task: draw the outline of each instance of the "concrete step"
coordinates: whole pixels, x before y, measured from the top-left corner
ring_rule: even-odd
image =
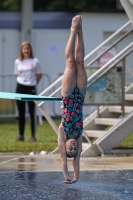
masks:
[[[98,138],[102,136],[107,133],[107,131],[97,130],[84,130],[84,131],[88,137],[91,137]]]
[[[125,94],[125,100],[129,101],[133,101],[133,94]]]
[[[94,123],[97,125],[115,125],[122,119],[114,118],[95,118]]]
[[[109,109],[108,107],[109,112],[120,113],[122,113],[122,107],[120,106],[109,106]],[[125,106],[124,110],[125,108],[125,113],[129,113],[133,111],[133,106]]]
[[[85,142],[82,142],[82,151],[88,147],[89,143]]]

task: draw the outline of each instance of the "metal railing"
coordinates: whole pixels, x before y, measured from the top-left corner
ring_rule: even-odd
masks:
[[[90,81],[92,82],[88,84],[87,87],[89,87],[93,84],[108,71],[113,67],[118,64],[121,60],[130,54],[133,50],[133,42],[126,47],[119,53],[108,62],[104,65],[96,72],[90,77],[88,78],[88,82],[90,82]],[[94,80],[92,79],[97,78]]]
[[[3,92],[15,92],[16,88],[16,75],[15,75],[12,73],[0,73],[0,91]],[[0,118],[6,118],[15,117],[17,116],[17,112],[16,105],[14,100],[10,100],[0,99]],[[42,78],[40,82],[37,87],[37,94],[44,89],[45,86],[47,88],[50,84],[51,86],[51,80],[49,75],[45,73],[42,73]],[[29,115],[27,109],[26,112],[26,116],[28,117]],[[50,107],[47,109],[51,109]]]
[[[98,70],[90,77],[88,79],[89,84],[87,86],[88,89],[90,87],[109,71],[114,67],[117,66],[122,60],[123,69],[124,67],[123,74],[123,78],[121,90],[122,90],[121,93],[121,98],[122,96],[121,100],[122,112],[122,116],[124,116],[124,110],[125,94],[125,77],[124,79],[125,75],[125,61],[126,57],[130,55],[133,51],[133,42],[125,48],[113,58],[107,63]],[[97,105],[99,106],[98,104],[94,104],[97,106]],[[101,103],[101,105],[105,105],[103,104]],[[99,109],[98,110],[99,112]]]

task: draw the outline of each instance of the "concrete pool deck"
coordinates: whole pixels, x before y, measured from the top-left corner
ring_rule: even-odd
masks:
[[[39,172],[37,171],[43,172],[62,171],[60,162],[60,158],[59,154],[47,154],[43,155],[39,154],[32,155],[19,153],[0,153],[0,171],[26,171]],[[94,157],[81,157],[80,162],[80,171],[89,171],[108,170],[133,170],[133,155],[127,156],[119,155],[121,156],[114,156]],[[73,159],[68,159],[68,169],[73,172],[72,160]]]
[[[133,156],[117,156],[95,157],[81,157],[80,162],[80,168],[79,179],[77,183],[71,184],[63,184],[63,180],[64,180],[61,167],[59,154],[47,154],[43,155],[39,154],[32,155],[19,153],[0,153],[0,200],[32,200],[30,199],[39,200],[102,200],[133,200]],[[71,177],[73,174],[72,159],[68,159],[68,167]]]

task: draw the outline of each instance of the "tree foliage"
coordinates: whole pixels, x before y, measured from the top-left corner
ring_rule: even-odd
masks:
[[[106,9],[115,8],[116,6],[116,0],[34,0],[34,11],[80,11],[85,11],[91,9]],[[21,1],[23,0],[0,0],[0,10],[3,11],[20,11],[21,9]]]
[[[36,0],[38,1],[34,1],[34,10],[47,11],[72,11],[83,10],[94,9],[115,8],[116,4],[116,0],[101,0],[103,1],[97,0],[65,0]]]
[[[20,11],[21,9],[21,0],[0,0],[0,10],[3,11]]]

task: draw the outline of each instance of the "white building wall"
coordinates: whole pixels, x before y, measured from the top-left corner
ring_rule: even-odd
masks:
[[[14,60],[18,55],[19,49],[19,45],[18,47],[20,36],[20,32],[17,30],[1,30],[0,28],[0,52],[1,56],[0,67],[0,74],[1,72],[5,73],[9,73],[13,72],[13,68],[12,68]]]
[[[64,54],[66,43],[68,39],[69,34],[69,30],[59,30],[61,29],[55,30],[51,29],[47,29],[45,30],[33,30],[33,37],[32,35],[33,40],[32,45],[33,45],[34,53],[39,59],[42,65],[43,71],[44,72],[50,75],[51,79],[52,79],[53,76],[58,73],[63,73],[65,68],[65,58]]]
[[[13,73],[14,69],[14,62],[18,55],[19,50],[19,46],[20,32],[17,30],[0,30],[0,74],[3,73]],[[15,92],[15,87],[16,81],[15,83],[14,78],[4,77],[0,77],[0,91],[6,91]]]

